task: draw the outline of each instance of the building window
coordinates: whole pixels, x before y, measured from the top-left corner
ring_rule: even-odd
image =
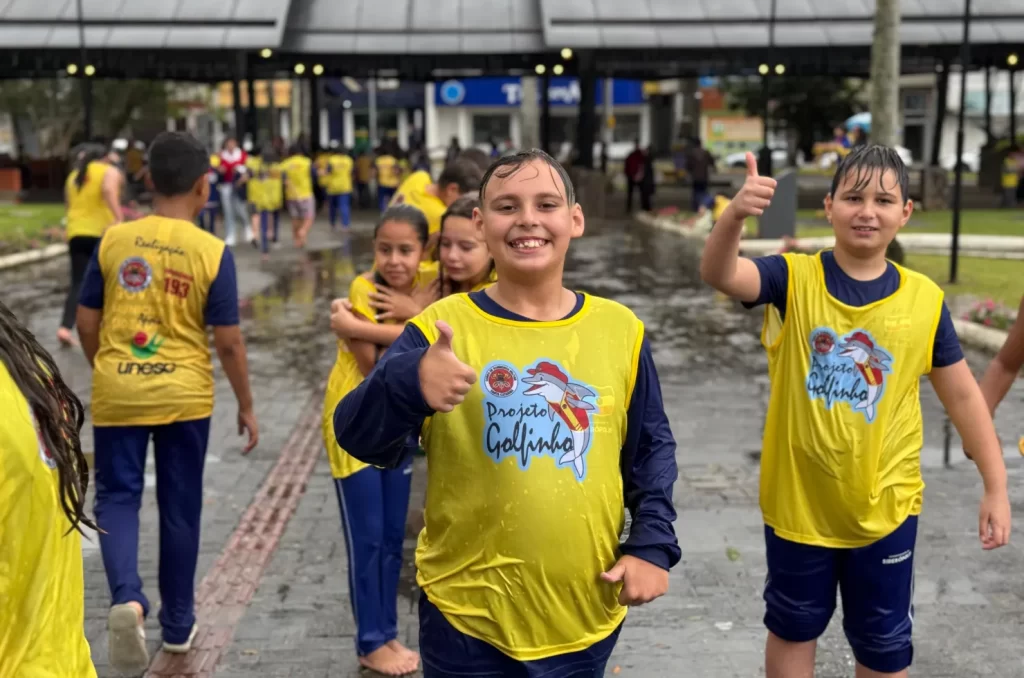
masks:
[[[510,116],[506,114],[478,114],[472,116],[472,145],[488,145],[493,141],[498,144],[511,139],[510,124]]]
[[[632,142],[641,138],[641,116],[638,112],[628,114],[615,114],[615,126],[613,130],[613,141],[618,142]]]

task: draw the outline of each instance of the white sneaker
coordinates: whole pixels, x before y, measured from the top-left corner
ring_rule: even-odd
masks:
[[[150,660],[146,646],[145,633],[142,620],[135,606],[129,603],[112,606],[108,616],[108,642],[109,659],[111,666],[123,674],[132,675],[139,675],[148,668]]]
[[[236,245],[236,241],[235,237],[229,237],[225,239],[225,245],[228,247],[233,247]]]
[[[184,643],[178,644],[174,644],[164,641],[162,647],[163,652],[177,654],[183,654],[187,653],[191,650],[193,642],[197,634],[198,628],[196,624],[194,624],[188,638]]]

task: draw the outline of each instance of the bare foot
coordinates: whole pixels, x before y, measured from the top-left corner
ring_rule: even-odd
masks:
[[[77,341],[74,337],[69,329],[62,327],[60,327],[57,332],[57,337],[58,341],[62,347],[74,347],[78,345]]]
[[[406,647],[396,639],[386,642],[386,646],[390,648],[397,653],[408,657],[415,660],[416,663],[413,670],[418,668],[420,658],[419,653]]]
[[[411,658],[396,652],[385,644],[368,655],[359,658],[360,665],[378,673],[389,676],[401,676],[414,672],[418,662],[414,663]]]

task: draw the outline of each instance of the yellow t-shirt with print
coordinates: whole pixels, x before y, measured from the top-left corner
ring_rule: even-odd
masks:
[[[265,200],[265,177],[263,173],[264,168],[264,164],[260,158],[255,156],[248,156],[245,164],[248,178],[245,183],[247,202],[255,208],[260,209]]]
[[[262,202],[260,206],[260,210],[273,212],[282,209],[284,205],[284,173],[279,163],[272,163],[264,167],[262,183]]]
[[[350,156],[338,153],[329,157],[323,185],[329,195],[342,195],[351,193],[353,189],[352,181],[353,161]]]
[[[210,288],[219,273],[225,242],[188,222],[152,215],[111,228],[101,241],[98,253],[99,266],[104,282],[104,304],[99,349],[94,362],[91,409],[94,423],[101,426],[160,425],[212,416],[214,389],[213,369],[204,313]]]
[[[84,631],[84,584],[81,536],[77,531],[69,532],[71,525],[62,509],[56,464],[42,442],[37,422],[26,399],[18,388],[4,363],[0,360],[0,412],[4,413],[0,427],[0,450],[2,454],[2,471],[0,475],[0,662],[0,678],[96,678]]]
[[[390,155],[383,155],[376,158],[375,165],[377,172],[377,181],[379,186],[387,188],[394,188],[398,187],[401,181],[401,171],[396,158]]]
[[[348,477],[369,465],[356,459],[340,448],[334,434],[333,418],[338,403],[361,383],[364,378],[355,357],[344,340],[339,340],[336,361],[329,376],[322,414],[322,428],[333,477],[341,479]],[[350,285],[349,298],[355,312],[370,322],[377,324],[376,310],[371,306],[369,296],[377,291],[372,272],[355,277]],[[415,282],[416,286],[430,283],[437,275],[437,268],[421,264]]]
[[[827,291],[820,255],[786,254],[788,277],[786,312],[783,320],[774,306],[766,307],[762,341],[768,352],[771,393],[764,433],[760,483],[760,502],[765,522],[781,538],[798,543],[835,548],[857,548],[873,543],[893,532],[910,515],[920,514],[924,485],[919,464],[923,437],[919,382],[931,370],[932,350],[942,308],[943,291],[927,277],[899,266],[900,284],[894,295],[859,308],[840,302]]]
[[[445,320],[454,330],[453,351],[479,375],[463,403],[449,413],[435,413],[422,437],[428,464],[425,521],[416,552],[417,580],[424,593],[458,631],[487,642],[518,661],[529,661],[582,650],[609,636],[624,619],[627,609],[618,603],[619,587],[603,585],[599,578],[619,557],[619,537],[624,525],[624,499],[620,461],[643,336],[643,325],[629,309],[609,300],[586,296],[578,314],[554,322],[523,322],[491,316],[464,294],[455,294],[433,304],[411,321],[432,344],[437,339],[436,320]]]
[[[313,197],[312,161],[307,157],[296,155],[285,159],[280,165],[285,177],[285,198],[290,201],[305,200]]]
[[[106,229],[114,223],[114,215],[107,204],[102,191],[103,179],[110,166],[101,162],[91,162],[86,168],[85,180],[81,188],[77,184],[78,171],[73,171],[67,179],[65,186],[65,193],[68,206],[66,234],[68,238],[81,237],[101,237]]]

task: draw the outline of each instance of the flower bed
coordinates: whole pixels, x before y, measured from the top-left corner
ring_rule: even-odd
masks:
[[[1002,331],[1008,331],[1016,321],[1016,310],[990,299],[982,301],[978,301],[963,315],[963,319],[971,322]]]

